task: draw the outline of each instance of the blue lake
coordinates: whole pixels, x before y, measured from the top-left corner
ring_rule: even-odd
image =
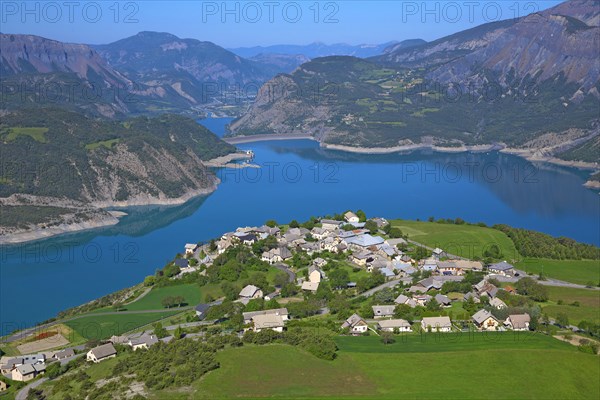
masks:
[[[537,230],[557,236],[564,236],[599,245],[600,195],[583,187],[588,173],[546,164],[532,164],[520,158],[499,153],[453,154],[423,152],[401,155],[360,155],[323,150],[313,141],[300,140],[249,143],[238,147],[253,150],[256,156],[254,161],[262,169],[224,170],[216,171],[223,182],[213,194],[176,207],[143,207],[126,210],[130,214],[113,227],[63,236],[28,244],[0,248],[0,312],[1,334],[45,320],[60,311],[137,283],[163,266],[188,242],[206,241],[238,226],[258,225],[269,219],[286,222],[353,209],[363,209],[368,215],[412,219],[460,217],[471,222],[500,223]],[[221,135],[228,118],[202,122]]]

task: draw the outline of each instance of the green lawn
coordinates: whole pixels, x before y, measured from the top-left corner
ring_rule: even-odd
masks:
[[[104,147],[108,149],[111,149],[114,145],[120,141],[120,139],[111,139],[109,140],[101,141],[90,143],[86,145],[85,146],[86,150],[92,150],[96,149],[100,147]]]
[[[494,245],[498,246],[502,254],[502,258],[508,260],[519,260],[520,257],[514,246],[513,242],[502,232],[494,229],[470,225],[441,224],[437,223],[419,221],[397,220],[390,221],[392,225],[398,227],[413,240],[430,247],[438,247],[452,254],[468,258],[479,257],[483,257],[483,252],[487,249]]]
[[[28,136],[32,138],[37,142],[46,143],[47,141],[45,134],[49,129],[45,127],[14,127],[8,129],[8,134],[6,137],[6,141],[10,142],[15,140],[20,136]]]
[[[277,398],[284,399],[325,398],[330,399],[353,398],[369,399],[430,398],[481,399],[598,398],[600,391],[598,380],[600,365],[597,357],[579,352],[575,347],[543,335],[503,333],[494,335],[474,334],[470,336],[431,334],[422,338],[418,335],[399,337],[395,344],[384,346],[377,337],[341,337],[337,339],[340,350],[335,361],[323,361],[292,347],[281,345],[271,345],[262,347],[248,346],[238,349],[228,349],[217,354],[221,367],[206,376],[194,385],[196,392],[158,393],[155,398],[206,398],[215,399],[238,398]],[[230,385],[225,382],[236,382]]]
[[[79,334],[86,339],[106,339],[113,335],[118,335],[131,330],[175,314],[178,311],[164,311],[166,312],[154,313],[126,314],[102,315],[96,315],[90,314],[87,316],[71,321],[64,323],[73,329]]]
[[[365,374],[357,370],[351,365],[337,361],[332,362],[319,359],[294,347],[283,345],[269,345],[265,346],[246,346],[240,349],[228,349],[218,353],[220,368],[208,374],[195,385],[197,392],[187,398],[219,399],[236,398],[252,398],[267,397],[293,399],[350,396],[363,398],[376,390],[375,382],[366,379]],[[163,394],[156,398],[165,398]]]
[[[570,324],[577,324],[583,320],[600,323],[600,291],[591,289],[580,289],[561,287],[548,287],[549,301],[545,303],[540,303],[544,313],[548,314],[549,317],[554,318],[560,313],[566,313],[569,319]],[[580,303],[578,307],[569,305],[576,301]],[[558,305],[557,302],[562,299],[563,305]]]
[[[546,277],[553,278],[579,284],[586,285],[591,282],[594,287],[600,283],[600,260],[559,260],[545,259],[527,258],[522,261],[517,263],[516,266],[528,273],[538,274],[543,272]]]
[[[171,286],[153,288],[150,292],[139,300],[123,307],[124,309],[133,311],[144,310],[156,310],[164,308],[162,304],[162,300],[167,297],[183,296],[187,305],[194,306],[201,302],[201,288],[196,284],[186,284]]]

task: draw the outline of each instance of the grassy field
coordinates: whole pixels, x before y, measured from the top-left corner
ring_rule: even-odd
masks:
[[[108,149],[111,149],[114,145],[120,141],[120,139],[109,139],[111,140],[100,141],[92,143],[85,145],[86,150],[92,150],[96,149],[100,147],[104,147]]]
[[[201,289],[196,283],[173,286],[160,287],[152,289],[149,293],[137,301],[123,307],[125,309],[133,311],[144,310],[156,310],[164,308],[161,301],[166,297],[183,296],[186,303],[185,305],[194,306],[201,302]]]
[[[441,224],[437,223],[419,221],[397,220],[391,220],[391,224],[401,229],[404,234],[408,234],[409,239],[416,241],[430,247],[438,247],[452,254],[468,258],[479,257],[483,257],[484,251],[494,245],[498,246],[502,254],[502,258],[508,260],[519,260],[520,257],[511,240],[502,232],[494,229],[470,225]]]
[[[342,337],[338,339],[339,352],[336,361],[323,361],[292,347],[281,345],[273,345],[261,347],[249,346],[238,349],[229,349],[217,354],[221,368],[208,374],[195,385],[196,393],[157,394],[156,398],[208,398],[212,399],[268,397],[286,399],[319,398],[337,399],[346,398],[379,399],[420,398],[472,398],[523,399],[546,398],[597,398],[600,394],[600,386],[597,379],[600,369],[597,357],[579,352],[575,347],[543,335],[505,333],[494,335],[429,335],[424,339],[417,335],[401,338],[393,345],[384,346],[377,337]],[[223,382],[236,382],[229,386]]]
[[[545,303],[540,303],[544,313],[547,313],[549,317],[554,318],[560,313],[566,313],[569,319],[570,324],[577,324],[583,320],[600,323],[600,291],[587,289],[579,289],[563,287],[548,287],[549,301]],[[570,304],[577,301],[580,305],[578,307]],[[565,304],[559,305],[557,304],[560,299]]]
[[[9,142],[14,141],[17,137],[22,136],[28,136],[32,138],[36,141],[42,143],[46,143],[47,141],[45,134],[49,129],[45,127],[13,127],[8,130],[8,134],[6,137],[6,141]]]
[[[553,278],[579,284],[586,285],[590,283],[594,286],[598,285],[600,281],[600,260],[559,260],[545,259],[527,258],[522,261],[517,263],[516,266],[528,273],[533,274],[538,274],[543,272],[546,277]]]
[[[70,327],[78,334],[87,340],[92,339],[106,339],[113,335],[118,335],[130,331],[139,327],[170,316],[178,312],[176,311],[164,311],[166,312],[154,313],[126,314],[100,315],[95,315],[91,314],[87,316],[71,321],[64,323]]]

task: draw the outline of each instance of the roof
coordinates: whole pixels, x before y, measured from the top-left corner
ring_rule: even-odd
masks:
[[[487,320],[487,319],[491,318],[497,321],[497,319],[488,311],[484,309],[482,309],[475,313],[472,317],[472,318],[477,324],[481,324]]]
[[[90,350],[90,354],[91,353],[98,359],[104,358],[113,355],[117,353],[112,343],[108,343],[94,348]]]
[[[281,308],[277,309],[274,309],[258,311],[248,312],[243,312],[243,317],[245,321],[249,321],[250,320],[254,317],[260,315],[273,314],[283,316],[287,316],[288,312],[287,308]]]
[[[366,259],[373,256],[372,253],[363,251],[355,253],[354,253],[351,255],[355,258],[360,259]]]
[[[323,219],[320,221],[322,225],[323,224],[335,225],[339,226],[343,224],[343,222],[341,221],[334,220],[328,219]]]
[[[451,321],[449,317],[447,316],[440,316],[438,317],[426,317],[422,318],[422,325],[434,327],[451,327]]]
[[[181,268],[185,268],[188,267],[188,260],[181,258],[177,258],[174,260],[174,264]]]
[[[159,342],[158,338],[154,335],[143,335],[139,337],[134,339],[130,339],[130,343],[132,346],[141,345],[145,344],[146,346],[150,346]]]
[[[478,261],[464,260],[454,260],[453,262],[460,268],[464,270],[481,270],[483,269],[483,265],[482,263]]]
[[[394,301],[395,303],[400,304],[405,304],[410,298],[407,296],[403,294],[400,294]]]
[[[308,270],[309,275],[313,272],[318,272],[322,277],[323,275],[323,271],[320,270],[317,266],[313,265],[311,265]]]
[[[319,286],[319,282],[315,282],[305,281],[304,283],[303,281],[301,288],[302,290],[317,291],[317,290]]]
[[[375,305],[377,306],[372,306],[373,311],[375,315],[393,315],[395,309],[395,305]]]
[[[242,297],[253,297],[255,293],[259,290],[261,290],[259,288],[253,285],[247,285],[240,291],[239,296]]]
[[[366,323],[363,318],[359,315],[355,313],[356,314],[351,315],[342,325],[342,328],[351,327],[353,327],[357,325],[362,322],[363,324],[367,324]]]
[[[388,268],[389,267],[379,268],[380,273],[384,275],[386,277],[394,277],[395,275],[395,273]]]
[[[358,216],[353,212],[349,211],[344,214],[344,217],[348,219],[353,218],[358,218]]]
[[[406,320],[402,319],[391,319],[389,320],[382,320],[378,322],[379,327],[383,329],[384,328],[402,328],[411,327],[411,326]]]
[[[433,251],[433,254],[440,254],[444,252],[443,250],[439,248],[435,248]]]
[[[345,239],[348,244],[353,244],[357,246],[363,247],[367,247],[375,245],[380,245],[384,243],[384,239],[378,236],[372,236],[369,234],[363,234],[365,235],[356,236]]]
[[[531,322],[530,321],[530,315],[526,313],[522,314],[519,314],[509,315],[508,320],[509,318],[511,323],[513,327],[513,328],[520,329],[528,328],[527,327],[527,323]]]
[[[200,313],[203,314],[212,306],[208,304],[199,304],[195,307],[195,311]]]
[[[436,294],[435,296],[435,300],[440,304],[448,304],[452,301],[446,296],[441,294]]]
[[[75,355],[75,353],[73,349],[72,348],[68,348],[55,353],[54,357],[58,359],[61,359],[71,357]]]
[[[506,308],[507,306],[505,302],[504,302],[500,299],[496,297],[495,297],[489,301],[489,304],[497,308]]]
[[[280,315],[274,314],[265,314],[261,315],[257,315],[252,318],[252,320],[256,329],[276,328],[285,326],[283,319]]]
[[[188,249],[193,250],[197,248],[198,247],[197,244],[193,244],[187,243],[189,244],[185,244],[185,248],[186,250]]]
[[[16,368],[21,374],[22,375],[26,375],[31,374],[36,372],[36,369],[35,369],[33,364],[24,364],[16,367]]]
[[[489,269],[492,269],[502,271],[506,271],[512,269],[514,269],[514,266],[504,261],[498,263],[492,264],[489,267]]]

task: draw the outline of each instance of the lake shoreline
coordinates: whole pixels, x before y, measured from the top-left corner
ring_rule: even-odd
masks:
[[[440,153],[459,153],[466,152],[477,153],[495,151],[502,153],[514,155],[525,159],[531,162],[543,162],[556,165],[584,170],[588,170],[596,172],[600,171],[600,164],[588,162],[563,160],[552,156],[542,155],[539,149],[523,149],[511,148],[501,143],[495,144],[468,145],[454,146],[439,146],[432,144],[421,143],[404,145],[389,147],[366,147],[341,145],[324,143],[311,136],[303,135],[266,135],[247,136],[230,138],[224,138],[224,140],[231,144],[238,144],[269,141],[304,140],[309,140],[318,142],[321,148],[325,149],[357,154],[367,154],[371,155],[401,153],[422,150],[428,150]],[[592,183],[585,187],[595,187]]]

